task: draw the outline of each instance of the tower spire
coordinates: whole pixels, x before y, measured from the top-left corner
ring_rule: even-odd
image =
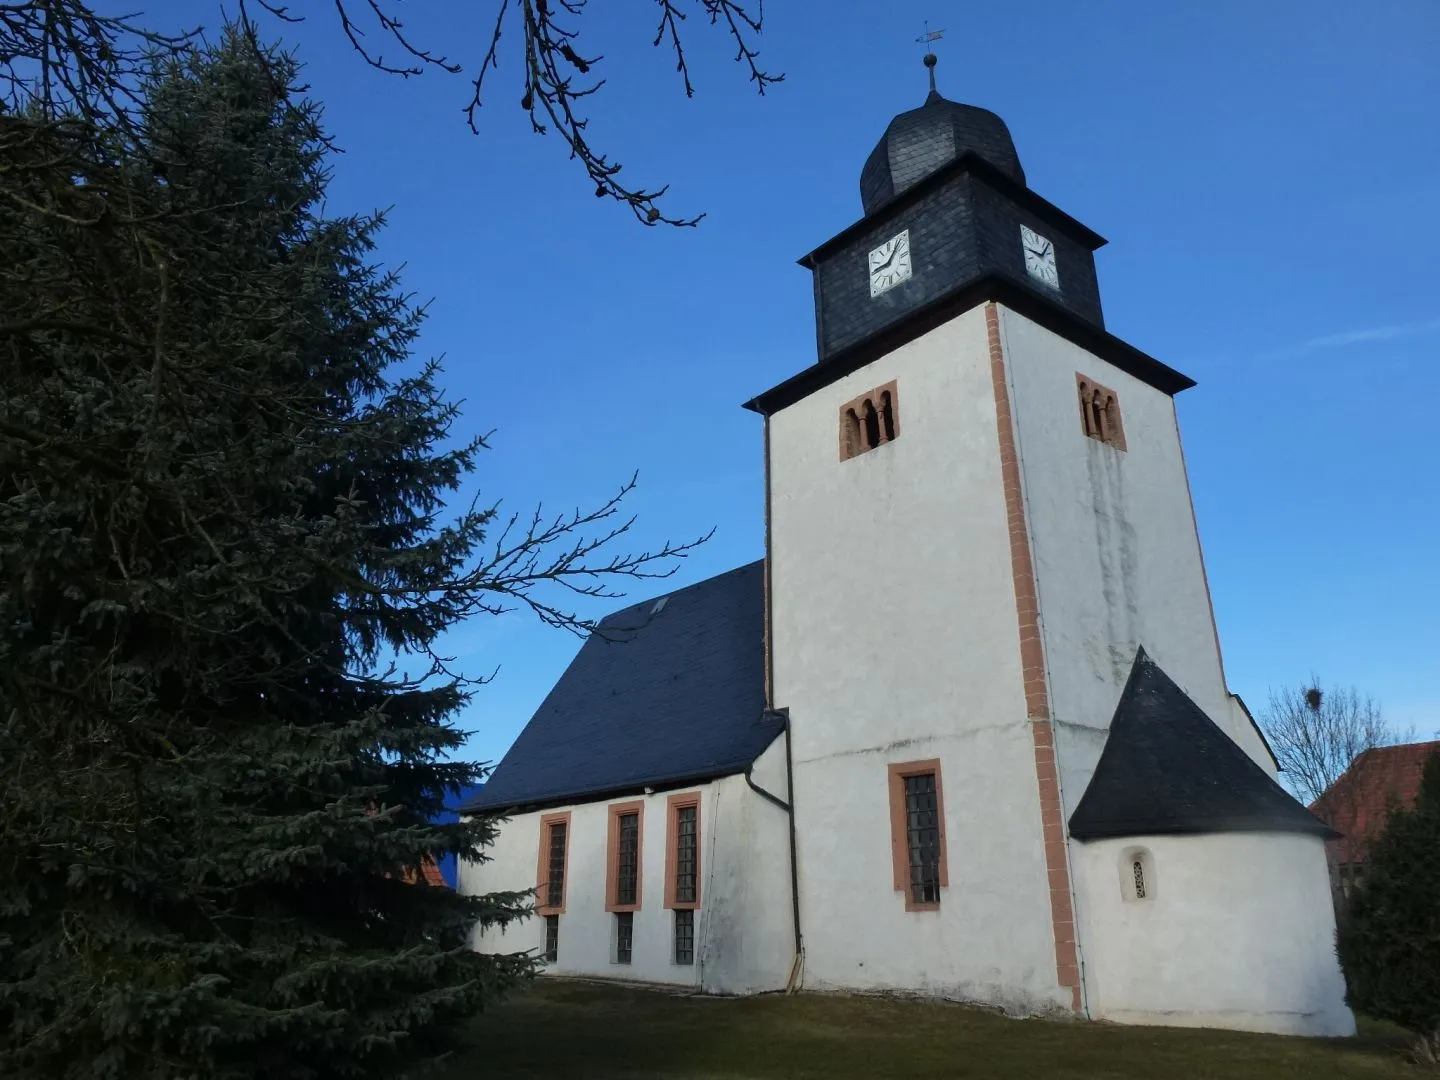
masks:
[[[945,32],[943,29],[930,31],[928,21],[924,24],[925,32],[915,40],[926,47],[923,63],[927,69],[929,78],[929,93],[938,96],[935,74],[935,68],[938,62],[938,58],[931,47],[934,42],[940,40]]]

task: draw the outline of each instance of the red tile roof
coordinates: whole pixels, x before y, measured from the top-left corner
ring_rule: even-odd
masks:
[[[426,858],[421,868],[420,881],[429,886],[446,888],[450,887],[445,881],[438,866],[433,859]],[[417,879],[413,871],[407,871],[403,879],[409,883],[416,883]]]
[[[1310,807],[1345,836],[1327,844],[1331,861],[1341,864],[1363,862],[1365,845],[1384,829],[1391,805],[1412,806],[1418,793],[1424,766],[1430,754],[1440,750],[1440,740],[1371,749],[1358,755],[1347,771]]]

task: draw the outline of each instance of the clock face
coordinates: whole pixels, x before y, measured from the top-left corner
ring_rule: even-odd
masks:
[[[1058,271],[1053,244],[1047,239],[1039,235],[1025,225],[1021,225],[1020,230],[1025,268],[1031,278],[1055,290],[1060,288]]]
[[[869,252],[868,261],[870,284],[870,294],[873,299],[912,277],[911,257],[908,228]]]

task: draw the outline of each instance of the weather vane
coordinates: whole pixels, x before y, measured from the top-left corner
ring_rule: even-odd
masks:
[[[926,52],[923,62],[928,70],[930,92],[937,92],[934,70],[938,60],[931,47],[934,42],[940,40],[945,32],[944,29],[930,31],[928,21],[924,23],[925,31],[916,41],[926,47]]]

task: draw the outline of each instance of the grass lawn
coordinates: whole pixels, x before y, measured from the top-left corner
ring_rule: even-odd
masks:
[[[1129,1027],[1061,1020],[1012,1020],[977,1008],[900,1000],[813,995],[724,998],[688,997],[646,990],[544,978],[474,1023],[475,1050],[443,1071],[444,1080],[465,1080],[470,1077],[718,1080],[928,1078],[1105,1078],[1109,1080],[1347,1080],[1353,1078],[1424,1080],[1428,1072],[1406,1063],[1403,1038],[1378,1030],[1350,1040],[1303,1039],[1206,1030]]]

